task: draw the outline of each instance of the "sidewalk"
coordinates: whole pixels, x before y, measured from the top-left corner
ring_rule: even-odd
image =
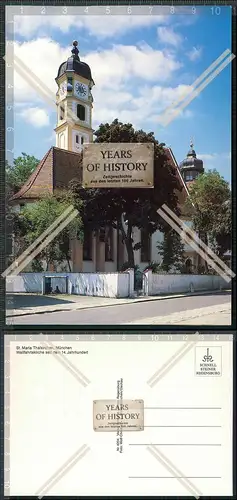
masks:
[[[134,298],[110,298],[90,296],[68,295],[50,296],[43,296],[38,294],[9,294],[9,296],[13,297],[13,302],[18,300],[20,295],[23,301],[25,297],[25,302],[32,300],[39,303],[37,306],[29,307],[24,305],[19,308],[15,308],[13,307],[6,310],[6,317],[14,317],[26,315],[51,313],[56,312],[71,311],[102,307],[117,306],[125,304],[133,304],[139,302],[153,301],[182,298],[192,296],[205,295],[223,293],[223,291],[218,290],[216,291],[209,291],[192,293],[174,294],[155,296],[142,296]],[[50,302],[54,301],[56,302],[49,305],[43,304],[41,306],[39,302],[47,302],[47,300]],[[232,290],[225,290],[224,293],[228,293]]]
[[[231,325],[231,304],[224,303],[218,305],[202,308],[194,309],[190,311],[182,311],[178,313],[174,313],[167,316],[163,316],[149,317],[138,321],[134,321],[126,324],[127,325],[144,325],[165,325],[169,324],[190,325],[213,325]]]

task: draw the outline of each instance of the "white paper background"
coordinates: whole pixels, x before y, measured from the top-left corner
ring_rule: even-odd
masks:
[[[55,345],[70,345],[75,349],[89,351],[88,355],[68,355],[67,359],[91,381],[86,388],[52,355],[35,355],[16,354],[16,345],[39,345],[38,336],[32,336],[32,342],[10,342],[10,495],[34,495],[67,461],[84,444],[90,448],[87,454],[80,460],[51,487],[46,495],[132,495],[136,496],[161,495],[190,496],[190,492],[175,478],[170,478],[171,474],[142,444],[156,444],[158,449],[180,470],[185,477],[221,476],[221,479],[189,479],[206,496],[232,495],[232,343],[227,341],[205,343],[199,342],[198,346],[210,347],[218,345],[222,347],[222,375],[218,377],[195,377],[195,345],[152,389],[146,382],[185,342],[173,342],[150,343],[142,342],[81,342],[57,341]],[[117,399],[117,380],[123,377],[124,390],[123,399],[143,399],[145,407],[173,407],[193,409],[145,409],[144,426],[165,426],[216,425],[222,428],[164,427],[145,427],[143,432],[123,432],[123,454],[116,452],[116,433],[96,433],[93,429],[93,399]],[[131,479],[130,476],[166,476],[166,479]],[[199,446],[208,443],[222,446]],[[190,445],[177,447],[177,442]],[[221,407],[221,409],[194,409],[205,408]]]

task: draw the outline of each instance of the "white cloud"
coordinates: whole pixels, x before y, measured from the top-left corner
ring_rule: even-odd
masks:
[[[14,53],[22,62],[21,68],[24,69],[24,64],[30,72],[38,78],[55,94],[57,89],[55,79],[59,65],[70,55],[70,49],[59,47],[61,46],[50,39],[45,37],[34,40],[30,42],[18,43],[14,43]],[[15,70],[14,77],[14,94],[15,102],[19,103],[21,101],[42,101],[39,94],[35,88],[34,84],[27,81]]]
[[[213,153],[215,154],[198,154],[198,158],[202,159],[204,161],[211,161],[215,160],[218,156],[217,153]]]
[[[182,67],[172,54],[165,54],[161,51],[152,49],[148,44],[138,46],[114,45],[112,49],[103,50],[89,53],[85,58],[86,62],[90,65],[96,85],[95,89],[113,89],[114,91],[123,89],[127,93],[127,87],[132,84],[134,78],[150,82],[159,81],[166,81],[170,79],[175,71]],[[57,89],[55,81],[59,65],[69,57],[71,48],[63,48],[57,43],[46,37],[20,44],[19,42],[15,44],[15,53],[18,58],[22,60],[25,65],[55,94]],[[16,101],[40,99],[34,86],[29,84],[16,71],[14,84]]]
[[[152,15],[114,15],[112,16],[99,14],[101,15],[87,15],[77,16],[69,15],[57,15],[53,16],[49,15],[43,16],[32,15],[28,16],[15,16],[15,22],[14,29],[15,33],[26,38],[30,38],[37,33],[45,34],[51,29],[57,29],[64,33],[69,33],[74,27],[78,30],[83,28],[87,29],[89,34],[100,38],[104,38],[122,35],[128,31],[143,27],[148,27],[154,25],[164,24],[168,22],[169,16],[162,15],[158,16]],[[54,11],[58,13],[58,8]]]
[[[130,122],[136,127],[146,127],[149,123],[149,127],[162,122],[161,115],[172,102],[176,101],[181,94],[190,90],[190,87],[184,85],[180,85],[175,87],[152,86],[146,85],[139,89],[139,95],[135,96],[131,94],[125,94],[122,92],[116,92],[116,98],[114,99],[112,91],[106,91],[104,96],[106,100],[103,100],[103,92],[101,91],[96,95],[94,111],[94,120],[93,124],[96,126],[105,121],[111,121],[116,117],[125,122]],[[180,114],[180,117],[190,118],[193,114],[188,110]],[[97,107],[96,102],[100,103],[101,102],[108,102],[109,106]]]
[[[202,159],[204,164],[204,167],[206,171],[215,169],[221,173],[223,172],[223,173],[227,171],[227,169],[229,173],[230,169],[231,153],[229,152],[223,152],[219,153],[211,153],[197,154],[198,158]]]
[[[210,161],[218,159],[222,160],[223,159],[231,159],[231,152],[226,153],[222,152],[224,153],[217,153],[203,154],[199,154],[198,157],[203,160]]]
[[[188,58],[192,61],[195,61],[201,58],[202,52],[202,48],[200,47],[194,47],[186,54]]]
[[[159,40],[162,43],[171,45],[176,47],[181,44],[183,38],[182,37],[180,34],[176,33],[170,28],[162,27],[158,27],[157,32]]]
[[[93,127],[96,128],[98,124],[118,118],[122,121],[128,121],[141,128],[147,126],[151,128],[160,121],[158,115],[187,91],[192,88],[186,85],[178,85],[172,86],[172,78],[181,66],[180,62],[170,53],[152,49],[149,45],[144,43],[137,46],[115,45],[110,49],[90,53],[83,59],[90,65],[96,85],[93,89],[94,102],[93,117]],[[22,43],[16,43],[16,54],[29,69],[30,74],[34,75],[48,87],[52,106],[56,112],[55,98],[57,87],[55,80],[59,65],[69,57],[71,48],[65,48],[46,37]],[[28,103],[28,108],[42,108],[43,99],[34,85],[27,82],[15,72],[14,90],[16,103],[21,111],[21,103]],[[35,126],[46,125],[48,121],[44,112],[37,116],[35,112],[33,118],[23,110],[22,118],[30,120]],[[181,115],[187,119],[190,113],[186,112]]]
[[[181,67],[181,63],[175,59],[172,54],[165,54],[161,51],[152,49],[149,45],[145,44],[139,47],[131,45],[114,45],[113,49],[99,52],[94,52],[86,56],[86,61],[92,69],[94,78],[96,85],[114,89],[124,83],[132,81],[132,78],[138,78],[143,80],[152,82],[157,81],[166,81],[170,79],[174,72]]]
[[[42,128],[40,127],[48,126],[50,122],[48,114],[46,110],[41,108],[35,107],[31,108],[28,108],[22,111],[18,114],[18,116],[22,117],[24,120],[32,125],[37,128]]]

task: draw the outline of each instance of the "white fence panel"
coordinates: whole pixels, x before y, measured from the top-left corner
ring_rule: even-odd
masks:
[[[129,283],[130,285],[130,277],[129,273],[47,273],[22,273],[20,275],[6,279],[6,289],[7,293],[42,293],[43,285],[43,281],[45,277],[50,277],[52,289],[54,291],[57,285],[61,293],[66,293],[66,277],[68,280],[68,293],[73,294],[89,296],[108,297],[128,297],[130,292]]]
[[[152,295],[157,295],[167,293],[167,294],[174,293],[188,293],[198,291],[208,291],[220,289],[225,289],[230,288],[231,285],[226,282],[221,276],[207,275],[191,275],[193,274],[185,275],[173,275],[169,274],[165,275],[156,274],[152,273],[152,287],[150,287]]]

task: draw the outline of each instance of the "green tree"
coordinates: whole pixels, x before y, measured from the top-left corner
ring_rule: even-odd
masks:
[[[18,242],[18,252],[20,253],[37,239],[69,206],[74,204],[74,199],[70,191],[59,191],[52,195],[46,195],[39,201],[32,204],[27,204],[17,215],[15,212],[14,229],[14,233],[15,241]],[[48,270],[49,264],[58,264],[67,261],[69,271],[71,271],[70,264],[70,256],[71,258],[69,243],[70,239],[76,238],[82,241],[83,237],[82,226],[82,221],[79,213],[37,256],[32,263],[32,270],[42,270],[42,261],[46,261]],[[81,204],[78,199],[76,208],[80,210]]]
[[[215,169],[199,176],[190,188],[190,196],[187,200],[187,206],[193,209],[190,213],[194,229],[205,244],[212,246],[217,254],[222,257],[225,251],[231,249],[231,191],[228,183]]]
[[[179,234],[174,230],[167,227],[164,233],[164,239],[162,243],[158,243],[157,247],[162,259],[160,266],[160,270],[167,272],[171,270],[175,272],[183,272],[185,263],[184,252],[184,244],[183,244]]]
[[[27,155],[26,153],[22,153],[22,155],[14,159],[12,167],[7,161],[6,166],[6,179],[7,187],[10,192],[16,193],[21,187],[28,179],[33,172],[37,166],[40,161],[33,156]]]
[[[212,231],[210,235],[210,239],[214,248],[216,253],[221,257],[229,250],[231,249],[232,243],[231,238],[232,240],[232,216],[231,197],[225,202],[222,204],[222,209],[218,215],[215,226]]]
[[[168,163],[164,148],[164,144],[159,144],[155,138],[153,133],[147,133],[142,130],[135,130],[131,123],[123,124],[116,119],[110,124],[101,124],[95,134],[96,138],[95,143],[140,143],[149,142],[154,144],[154,188],[98,189],[82,189],[79,182],[74,181],[70,184],[75,196],[83,200],[83,213],[82,213],[84,224],[94,230],[103,227],[111,226],[119,230],[126,248],[128,256],[128,263],[130,267],[134,267],[134,251],[138,250],[141,246],[141,242],[135,244],[133,238],[133,227],[145,229],[149,236],[158,229],[162,230],[164,225],[163,220],[158,216],[157,211],[160,206],[165,203],[178,214],[176,190],[180,190],[180,186],[173,168]]]

